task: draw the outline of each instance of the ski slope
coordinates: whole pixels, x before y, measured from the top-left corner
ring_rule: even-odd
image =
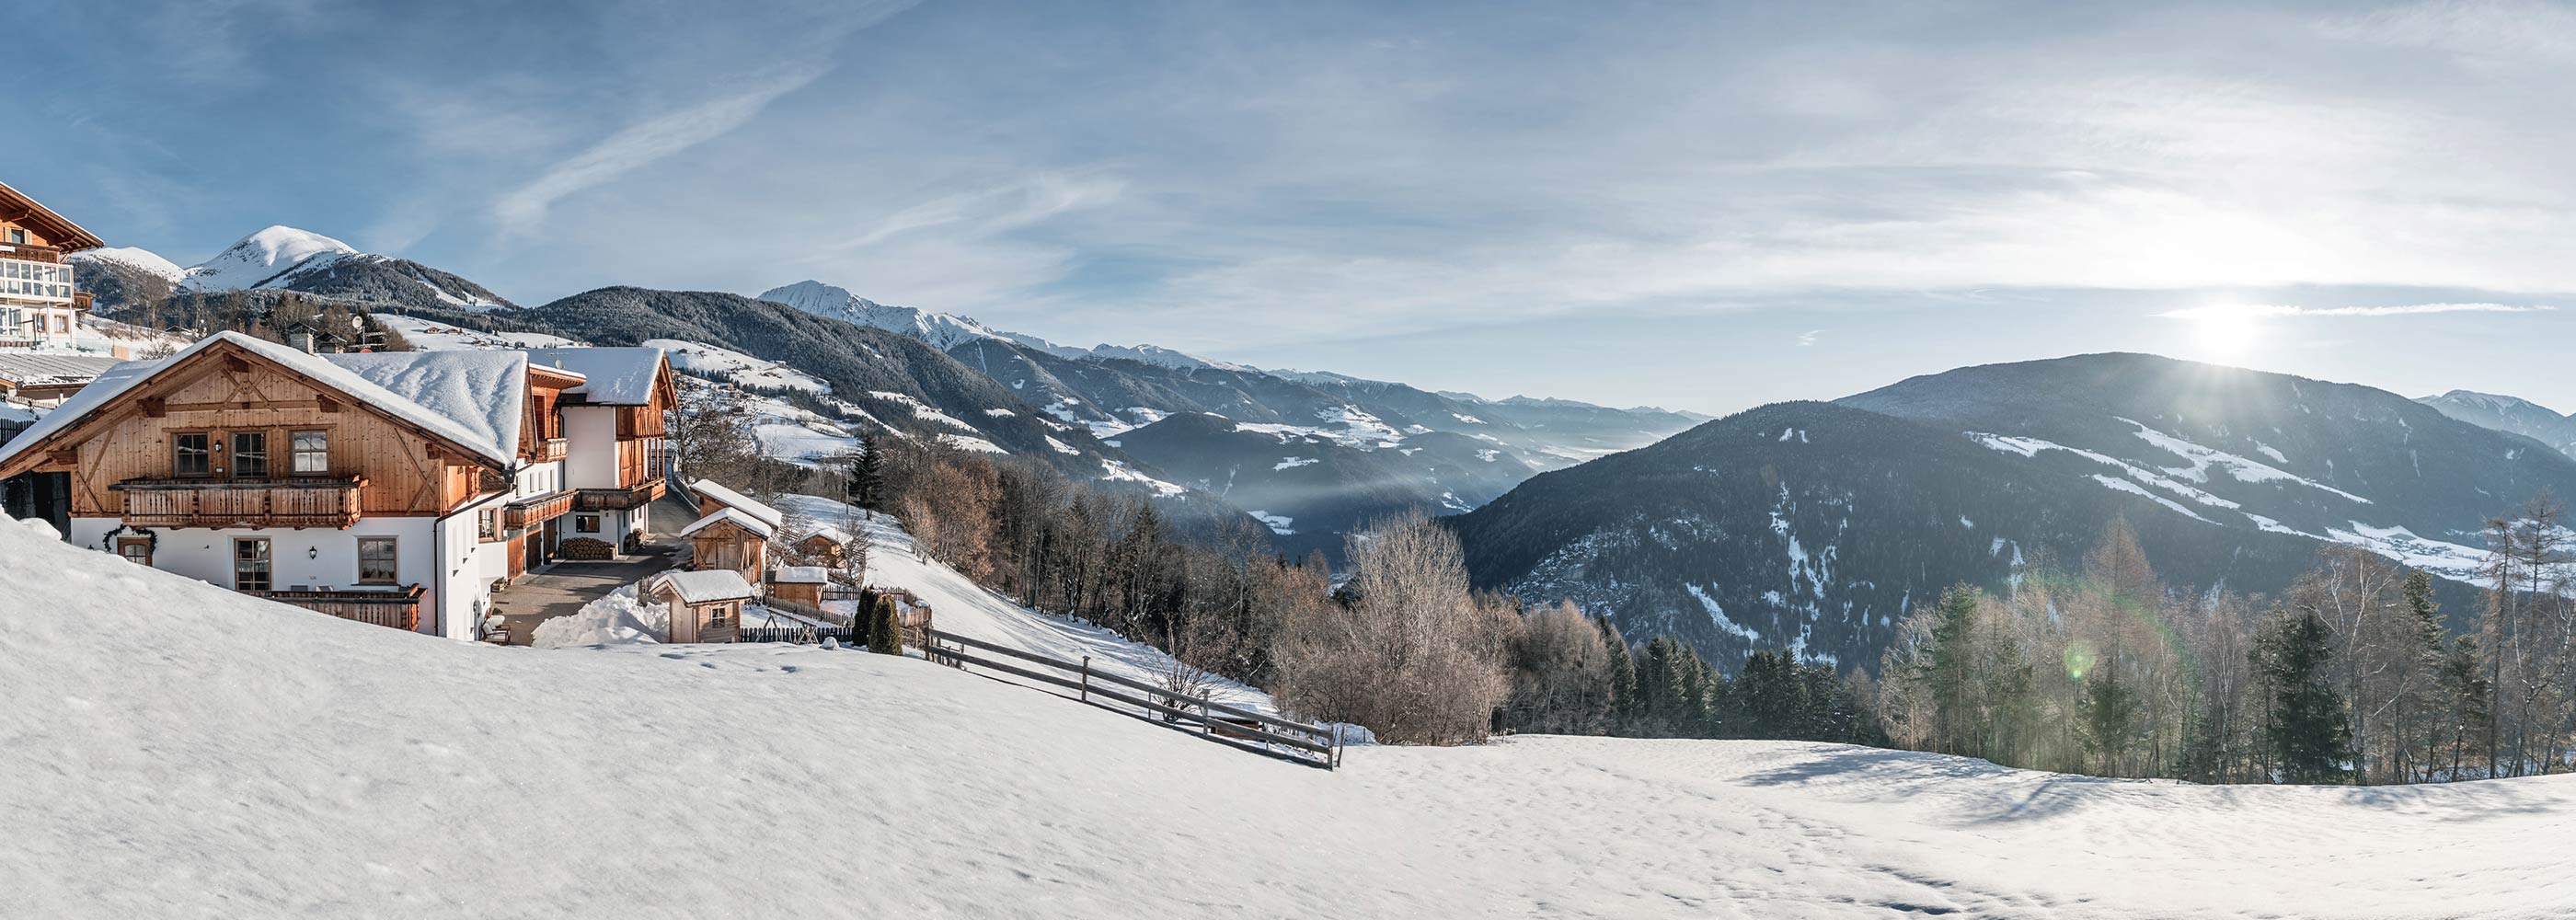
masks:
[[[250,598],[0,525],[0,770],[0,917],[1067,917],[1910,917],[2567,917],[2576,907],[2566,829],[2576,825],[2576,777],[2406,788],[2199,787],[2027,773],[1956,758],[1815,744],[1526,737],[1469,749],[1355,748],[1334,774],[1248,755],[1127,718],[908,658],[791,646],[493,648],[360,625]],[[981,606],[948,597],[942,625],[968,626]]]

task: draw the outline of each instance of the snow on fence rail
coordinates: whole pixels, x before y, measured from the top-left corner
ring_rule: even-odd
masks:
[[[1339,728],[1297,722],[1187,694],[1092,668],[1087,655],[1079,664],[935,630],[928,630],[924,654],[931,662],[960,668],[971,665],[1076,691],[1081,702],[1184,731],[1192,731],[1210,740],[1253,753],[1329,770],[1339,767],[1342,749]],[[1046,673],[1013,663],[1007,663],[975,653],[1001,656],[1061,673]]]

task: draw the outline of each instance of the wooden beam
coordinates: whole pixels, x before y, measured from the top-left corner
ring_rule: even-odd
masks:
[[[168,409],[165,399],[157,395],[145,397],[139,401],[143,414],[149,418],[161,418],[165,416]]]

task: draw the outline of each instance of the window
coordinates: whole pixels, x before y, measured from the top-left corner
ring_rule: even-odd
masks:
[[[397,584],[396,539],[391,537],[361,537],[358,541],[358,583],[372,585],[390,585]]]
[[[328,432],[320,430],[293,431],[291,435],[292,472],[296,474],[320,474],[329,472]]]
[[[68,334],[70,331],[70,318],[66,315],[55,315],[54,320],[55,332],[59,334]]]
[[[25,229],[11,228],[8,232],[10,244],[25,245],[27,241],[27,235]]]
[[[493,542],[500,539],[499,514],[498,509],[485,509],[478,512],[478,537],[480,542]]]
[[[210,434],[203,432],[185,432],[173,434],[174,455],[173,474],[179,476],[203,476],[211,474]]]
[[[265,477],[269,475],[267,441],[267,432],[240,431],[231,433],[231,472],[234,477],[249,478]]]
[[[130,562],[147,567],[151,566],[152,554],[152,542],[149,538],[123,537],[117,540],[117,551],[120,556]]]
[[[728,602],[708,607],[704,628],[717,629],[735,626],[737,615],[734,603]]]
[[[271,573],[270,540],[263,539],[235,539],[234,545],[235,590],[262,591],[273,590]]]
[[[575,530],[580,533],[597,533],[600,529],[600,516],[593,514],[575,515]]]

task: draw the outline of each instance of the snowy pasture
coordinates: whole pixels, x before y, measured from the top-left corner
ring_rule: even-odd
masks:
[[[1524,737],[1466,749],[1353,748],[1339,773],[1286,764],[921,660],[802,647],[625,645],[545,650],[469,645],[350,623],[224,591],[9,525],[0,528],[0,686],[15,703],[0,712],[0,917],[459,916],[1638,917],[2562,917],[2576,911],[2576,877],[2563,844],[2576,819],[2576,776],[2404,788],[2201,787],[2023,772],[1957,758],[1819,744]],[[937,567],[880,544],[888,571],[938,590],[942,627],[979,628],[1008,603],[936,581]]]

